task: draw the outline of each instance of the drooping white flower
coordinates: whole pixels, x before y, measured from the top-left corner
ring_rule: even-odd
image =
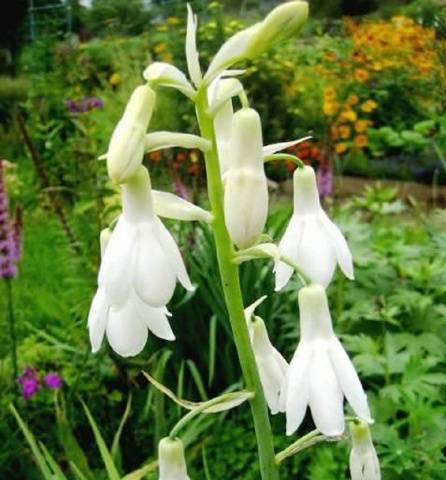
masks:
[[[350,429],[352,441],[352,449],[350,455],[350,472],[352,480],[381,480],[381,475],[379,461],[372,440],[370,430],[367,424],[363,422],[356,423],[352,422],[350,424]]]
[[[239,248],[246,248],[254,244],[262,232],[266,222],[268,209],[268,194],[267,179],[264,171],[262,134],[260,117],[254,109],[244,108],[234,114],[232,123],[229,150],[229,167],[224,176],[224,209],[226,225],[232,240]]]
[[[210,82],[215,78],[224,70],[228,68],[235,63],[248,58],[253,58],[259,55],[278,42],[286,40],[296,34],[305,22],[308,16],[308,3],[301,1],[291,1],[280,5],[270,12],[264,20],[252,26],[237,33],[228,39],[222,46],[213,59],[204,77],[205,82]]]
[[[191,480],[187,473],[187,467],[184,454],[184,449],[182,441],[179,439],[173,439],[166,437],[161,440],[159,444],[158,454],[159,472],[159,480]]]
[[[142,162],[144,153],[145,143],[145,136],[153,111],[156,96],[154,91],[149,86],[145,85],[136,88],[132,94],[126,107],[122,117],[113,131],[106,156],[108,173],[111,179],[118,184],[126,181],[135,174]]]
[[[280,408],[286,412],[288,436],[300,426],[309,405],[316,427],[326,436],[337,436],[343,433],[345,427],[344,423],[343,402],[344,395],[358,417],[367,422],[372,422],[366,396],[354,367],[338,338],[333,331],[331,318],[324,288],[316,284],[300,289],[299,294],[300,324],[300,340],[283,383],[280,398]]]
[[[288,364],[281,354],[272,344],[268,336],[268,333],[264,321],[259,317],[254,315],[254,310],[266,297],[265,295],[245,309],[245,316],[247,323],[253,350],[255,357],[257,366],[265,397],[272,414],[280,412],[279,403],[280,390],[288,367]]]
[[[98,351],[105,332],[113,349],[122,356],[132,356],[138,354],[146,344],[148,328],[157,336],[172,341],[174,337],[167,319],[168,312],[165,307],[173,295],[177,279],[188,291],[193,289],[176,242],[153,212],[149,174],[144,167],[140,167],[137,174],[122,186],[123,192],[123,210],[103,252],[98,279],[98,289],[90,310],[88,323],[93,351]]]
[[[294,187],[294,211],[284,235],[280,242],[279,247],[281,254],[293,260],[302,271],[315,282],[327,286],[330,282],[337,264],[349,279],[354,279],[352,256],[346,241],[340,230],[329,218],[320,205],[315,173],[310,166],[296,169],[293,177]],[[293,268],[280,261],[276,269],[276,290],[280,290],[287,284],[293,273]]]

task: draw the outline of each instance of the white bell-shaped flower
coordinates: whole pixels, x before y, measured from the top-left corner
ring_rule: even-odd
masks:
[[[340,230],[329,218],[321,207],[317,187],[315,172],[309,165],[304,167],[296,169],[293,177],[294,187],[294,211],[283,237],[279,244],[279,249],[282,255],[287,257],[296,263],[299,268],[313,281],[325,286],[330,283],[337,264],[349,279],[354,279],[352,256],[346,241]],[[281,261],[276,269],[276,290],[280,290],[287,284],[293,273],[293,268]]]
[[[223,178],[225,187],[224,196],[224,209],[226,225],[232,240],[239,248],[246,248],[254,244],[264,228],[266,222],[268,210],[268,194],[267,179],[264,171],[262,133],[260,117],[256,111],[250,108],[243,108],[234,114],[232,123],[229,150],[229,167]]]
[[[149,86],[145,85],[136,88],[132,94],[126,107],[122,117],[113,131],[106,156],[108,173],[111,179],[118,184],[126,181],[135,174],[142,162],[145,148],[145,136],[153,111],[156,96],[154,91]]]
[[[254,315],[254,310],[266,297],[264,296],[245,309],[245,316],[247,323],[251,342],[261,382],[266,400],[272,414],[276,414],[280,411],[279,406],[279,398],[281,386],[288,368],[288,364],[281,354],[272,344],[268,336],[268,333],[264,321],[259,317]]]
[[[105,332],[113,349],[122,356],[132,356],[138,354],[146,344],[148,329],[161,338],[172,341],[174,337],[167,319],[168,312],[165,307],[173,295],[177,279],[188,291],[193,289],[178,247],[172,236],[153,212],[149,173],[141,166],[137,174],[122,186],[123,192],[123,211],[106,245],[103,245],[103,254],[98,279],[98,290],[91,306],[88,323],[93,351],[98,351]]]
[[[184,449],[182,441],[179,439],[173,439],[166,437],[161,440],[159,444],[158,454],[159,474],[159,480],[191,480],[187,473],[187,467],[184,454]]]
[[[381,480],[381,475],[379,462],[376,451],[373,444],[369,428],[367,424],[363,422],[358,423],[350,422],[350,429],[352,441],[352,449],[350,455],[350,460],[349,464],[350,468],[351,480]]]
[[[286,412],[288,436],[300,426],[309,405],[315,425],[325,436],[340,436],[344,430],[343,398],[345,397],[358,417],[367,422],[372,422],[366,396],[354,367],[343,347],[333,331],[331,318],[324,288],[319,285],[312,285],[299,290],[300,328],[300,340],[283,384],[280,399],[280,409]]]

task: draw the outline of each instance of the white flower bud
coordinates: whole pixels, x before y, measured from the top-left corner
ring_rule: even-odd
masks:
[[[266,222],[268,210],[268,196],[267,179],[264,171],[262,134],[260,117],[256,111],[249,108],[245,108],[238,111],[233,117],[229,147],[229,168],[224,177],[225,184],[224,207],[226,225],[232,240],[239,248],[246,248],[254,244],[263,230]]]
[[[352,441],[352,449],[350,455],[350,472],[352,480],[381,480],[381,475],[379,461],[372,440],[369,427],[365,422],[356,423],[352,422],[350,424],[350,429]]]
[[[142,162],[144,153],[145,143],[145,136],[151,117],[155,102],[155,92],[148,86],[139,86],[133,92],[122,117],[115,128],[110,141],[107,156],[107,163],[108,173],[111,179],[117,183],[123,183],[133,176]]]
[[[179,439],[173,439],[166,437],[161,440],[159,444],[158,454],[159,470],[159,480],[190,480],[190,479],[187,473],[187,468],[184,453],[184,449],[182,441]]]
[[[280,5],[270,12],[254,33],[247,46],[246,53],[246,58],[253,58],[261,54],[273,45],[289,39],[298,33],[308,18],[309,9],[307,1],[291,1]]]

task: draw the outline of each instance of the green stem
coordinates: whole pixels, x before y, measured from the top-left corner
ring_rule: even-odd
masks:
[[[7,305],[8,311],[8,320],[10,333],[11,349],[11,354],[13,378],[13,383],[14,385],[18,374],[17,347],[16,326],[14,310],[13,306],[12,283],[10,277],[5,279]]]
[[[209,198],[214,216],[214,221],[212,225],[222,286],[243,376],[248,390],[253,391],[255,395],[250,402],[257,440],[261,476],[262,480],[279,480],[278,468],[275,462],[275,456],[272,433],[266,403],[255,360],[244,315],[244,308],[240,284],[238,265],[233,264],[234,248],[225,225],[223,205],[223,188],[216,145],[215,133],[212,118],[207,114],[208,108],[207,93],[206,88],[201,88],[197,95],[196,107],[198,120],[202,136],[212,142],[212,149],[205,154]]]
[[[278,161],[279,160],[289,161],[293,163],[298,167],[296,168],[301,168],[305,167],[303,161],[296,156],[291,154],[281,153],[277,153],[279,154],[272,154],[265,157],[264,158],[264,162]]]

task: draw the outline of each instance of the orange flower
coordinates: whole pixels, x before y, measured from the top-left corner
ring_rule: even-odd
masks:
[[[332,116],[333,115],[337,112],[339,108],[339,104],[337,102],[327,101],[328,102],[324,102],[323,109],[324,114],[328,116]]]
[[[346,152],[348,148],[346,143],[342,142],[335,144],[335,150],[337,154],[342,154]]]
[[[339,132],[339,137],[342,139],[347,139],[349,138],[351,133],[351,129],[349,126],[345,125],[341,125],[338,130]]]
[[[357,113],[353,110],[349,109],[349,110],[344,111],[341,113],[339,118],[341,122],[355,122],[357,119]]]
[[[326,87],[324,91],[324,99],[327,101],[334,100],[336,97],[336,90],[333,88],[335,87]]]
[[[356,147],[360,148],[360,149],[365,147],[368,143],[368,139],[367,135],[363,134],[358,134],[360,135],[357,135],[354,141]]]
[[[361,104],[361,110],[364,112],[369,113],[376,109],[378,106],[378,104],[373,100],[368,100]]]
[[[330,135],[332,139],[337,139],[339,135],[338,128],[336,126],[332,125],[330,128]]]
[[[359,119],[361,120],[356,121],[354,126],[355,130],[357,133],[361,133],[365,132],[372,122],[368,120],[364,120]]]
[[[356,69],[355,72],[355,79],[359,82],[365,82],[369,78],[369,74],[367,70],[363,69]]]
[[[149,159],[154,162],[159,162],[162,160],[162,156],[161,151],[155,151],[148,154]]]
[[[359,100],[358,96],[353,94],[354,95],[349,95],[349,96],[346,101],[347,105],[351,106],[356,105],[359,101]]]

